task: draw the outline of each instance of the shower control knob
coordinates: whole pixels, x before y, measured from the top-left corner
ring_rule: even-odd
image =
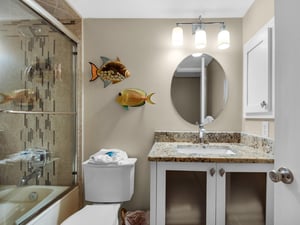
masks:
[[[277,170],[273,170],[269,172],[269,176],[272,181],[276,183],[281,181],[286,184],[291,184],[293,182],[294,178],[293,174],[288,168],[282,167]]]

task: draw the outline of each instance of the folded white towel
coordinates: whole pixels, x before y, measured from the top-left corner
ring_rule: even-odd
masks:
[[[127,153],[125,151],[118,149],[101,149],[96,153],[90,156],[89,161],[89,163],[100,164],[118,164],[122,161],[128,159]]]

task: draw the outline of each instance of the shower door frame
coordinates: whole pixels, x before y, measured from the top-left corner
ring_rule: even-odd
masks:
[[[78,180],[80,180],[80,176],[81,172],[78,167],[78,163],[81,159],[79,153],[78,155],[78,150],[82,144],[82,141],[79,140],[80,135],[79,131],[81,127],[81,120],[82,122],[81,115],[81,111],[79,110],[78,103],[80,103],[79,99],[81,94],[78,94],[76,86],[78,85],[78,76],[77,78],[78,66],[77,56],[78,54],[78,46],[81,40],[68,29],[58,20],[36,2],[32,0],[17,0],[25,5],[36,13],[57,29],[72,41],[74,45],[72,55],[73,53],[73,74],[76,78],[74,87],[75,91],[75,112],[67,113],[69,112],[58,112],[54,114],[75,114],[76,119],[76,126],[75,137],[76,141],[75,145],[76,147],[74,151],[73,160],[72,170],[73,180],[73,185],[78,184]],[[15,112],[7,112],[10,113],[17,113]],[[50,111],[49,114],[52,114]],[[79,179],[78,177],[79,174]]]

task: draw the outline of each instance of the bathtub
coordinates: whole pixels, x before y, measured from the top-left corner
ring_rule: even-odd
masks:
[[[52,186],[34,185],[19,187],[14,186],[16,185],[0,185],[0,225],[18,225],[27,223],[32,217],[43,209],[60,196],[67,191],[71,187],[67,186]]]

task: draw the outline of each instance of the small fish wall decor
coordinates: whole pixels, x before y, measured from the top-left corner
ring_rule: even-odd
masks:
[[[90,62],[89,63],[91,66],[91,77],[90,81],[94,81],[95,80],[99,77],[104,83],[104,88],[108,86],[110,83],[114,84],[122,81],[130,76],[130,72],[127,69],[125,65],[121,63],[119,58],[117,56],[116,60],[112,60],[106,57],[101,56],[101,57],[103,64],[98,68],[94,63]]]
[[[119,92],[117,98],[116,96],[116,100],[124,109],[128,110],[128,107],[136,107],[144,105],[146,102],[151,104],[155,104],[151,99],[151,97],[155,94],[153,93],[147,95],[145,91],[139,89],[133,88],[129,88],[127,89],[122,90],[124,91]]]
[[[0,104],[4,104],[8,102],[13,102],[14,105],[19,106],[24,106],[33,107],[36,97],[36,94],[34,90],[30,89],[17,89],[19,90],[15,90],[11,93],[0,93]]]

